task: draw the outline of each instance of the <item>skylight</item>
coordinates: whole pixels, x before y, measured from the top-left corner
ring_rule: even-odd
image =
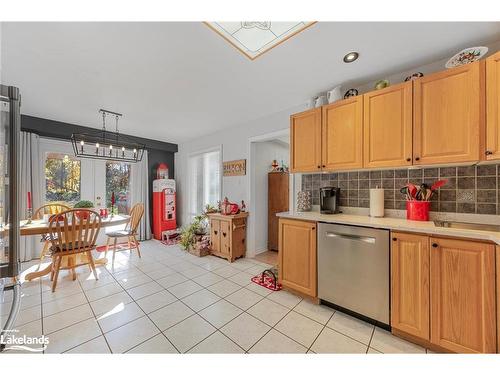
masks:
[[[290,22],[250,21],[244,21],[240,22],[207,22],[205,23],[230,43],[242,52],[249,58],[253,60],[277,45],[281,43],[315,23],[302,21]]]

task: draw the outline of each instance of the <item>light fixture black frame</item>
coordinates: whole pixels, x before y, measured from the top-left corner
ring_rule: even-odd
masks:
[[[117,130],[113,132],[105,130],[105,126],[103,123],[103,129],[82,133],[73,133],[71,137],[71,141],[75,156],[81,158],[130,162],[137,162],[141,161],[146,148],[145,144],[137,143],[135,139],[129,136],[121,134]],[[112,115],[116,117],[121,117],[122,115],[118,113],[106,110],[100,109],[100,113]],[[83,140],[84,145],[80,145]],[[92,146],[97,144],[100,146]],[[125,147],[125,151],[121,150]],[[135,154],[132,150],[136,150]]]

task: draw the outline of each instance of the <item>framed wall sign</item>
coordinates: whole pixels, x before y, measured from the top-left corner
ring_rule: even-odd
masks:
[[[229,161],[223,162],[223,175],[224,177],[229,176],[241,176],[246,175],[246,159],[241,159],[239,160]]]

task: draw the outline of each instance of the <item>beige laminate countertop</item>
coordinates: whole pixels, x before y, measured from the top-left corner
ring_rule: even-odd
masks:
[[[384,218],[373,218],[369,216],[346,214],[339,214],[327,215],[316,212],[305,212],[295,213],[283,212],[276,215],[282,218],[331,223],[353,225],[409,232],[422,233],[432,235],[440,235],[490,241],[500,245],[500,232],[439,227],[435,226],[434,221],[413,221],[400,218],[382,217]]]

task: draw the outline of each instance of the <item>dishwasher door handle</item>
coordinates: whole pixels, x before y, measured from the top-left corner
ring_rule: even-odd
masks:
[[[376,242],[376,239],[373,237],[348,234],[342,234],[328,231],[327,233],[326,231],[326,237],[333,238],[338,238],[357,241],[373,244]]]

